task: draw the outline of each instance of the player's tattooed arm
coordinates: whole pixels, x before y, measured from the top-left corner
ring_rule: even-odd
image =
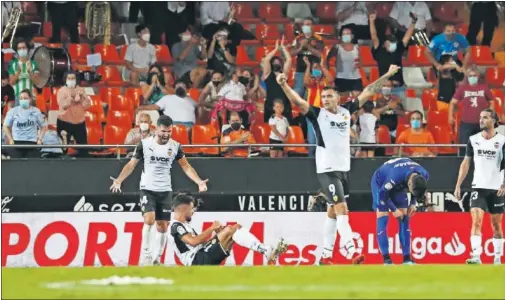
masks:
[[[389,68],[388,72],[382,76],[374,82],[367,86],[363,91],[358,97],[360,107],[367,101],[376,94],[379,93],[389,79],[391,77],[399,71],[402,68],[396,65],[391,65]]]
[[[283,73],[281,73],[277,75],[277,81],[292,104],[296,106],[300,109],[300,112],[304,115],[308,113],[310,107],[307,101],[306,101],[299,95],[288,85],[287,80],[287,76]]]

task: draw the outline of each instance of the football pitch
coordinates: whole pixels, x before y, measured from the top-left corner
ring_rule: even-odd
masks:
[[[227,299],[248,298],[252,299],[309,298],[380,298],[457,299],[461,298],[472,299],[505,299],[505,267],[490,265],[415,265],[411,266],[397,265],[390,266],[374,265],[362,265],[360,266],[331,266],[319,267],[315,266],[291,267],[110,267],[68,268],[64,267],[48,268],[2,268],[2,298],[82,299],[86,298],[107,299],[125,298],[132,299],[161,299],[165,298],[188,299]],[[160,284],[124,284],[99,281],[114,276],[121,277],[125,283],[131,283],[133,277],[166,279]],[[129,281],[124,278],[130,276]]]

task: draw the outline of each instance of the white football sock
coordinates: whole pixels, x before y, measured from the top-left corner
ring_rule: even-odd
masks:
[[[142,232],[142,236],[141,249],[142,253],[151,255],[152,250],[151,247],[152,230],[153,225],[149,225],[145,224],[143,226]]]
[[[252,234],[248,231],[242,228],[240,229],[239,229],[234,233],[232,237],[235,242],[239,245],[245,247],[254,251],[259,252],[265,255],[267,251],[267,247],[263,244]]]
[[[474,235],[470,237],[471,246],[472,250],[471,255],[475,257],[480,257],[480,256],[482,253],[482,236]]]
[[[505,241],[503,238],[493,238],[494,252],[495,259],[500,259],[500,258],[503,254],[504,241]]]
[[[337,227],[338,234],[340,234],[341,244],[343,244],[346,249],[347,249],[349,253],[354,253],[356,250],[354,244],[353,237],[353,233],[349,223],[349,216],[347,215],[337,215],[336,223]]]
[[[323,248],[322,258],[331,258],[333,255],[333,251],[337,233],[337,220],[335,219],[330,218],[326,216],[323,233],[324,233]]]
[[[155,238],[155,246],[156,252],[154,258],[160,260],[164,250],[165,250],[167,239],[167,233],[165,232],[161,233],[163,232],[156,231]]]

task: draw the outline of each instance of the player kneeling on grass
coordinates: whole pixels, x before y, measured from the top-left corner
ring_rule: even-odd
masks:
[[[429,174],[421,165],[408,158],[396,158],[386,162],[374,172],[371,181],[371,188],[373,199],[373,208],[377,215],[377,239],[379,247],[384,259],[384,264],[393,264],[389,254],[389,242],[387,234],[387,225],[389,217],[389,211],[393,212],[394,217],[399,221],[399,236],[403,254],[403,264],[413,264],[410,254],[411,248],[411,233],[409,223],[412,216],[416,210],[416,201],[420,203],[424,202]],[[412,196],[409,204],[406,188],[411,192]]]
[[[262,243],[253,235],[239,225],[229,226],[223,226],[219,221],[215,221],[210,227],[200,234],[197,234],[190,224],[193,215],[195,211],[195,199],[191,196],[187,194],[179,194],[173,199],[174,217],[172,223],[170,232],[174,239],[177,255],[183,264],[187,266],[194,265],[220,265],[229,255],[234,243],[252,250],[263,254],[267,259],[269,264],[274,264],[279,255],[283,253],[287,250],[287,246],[281,238],[276,248],[266,246]]]

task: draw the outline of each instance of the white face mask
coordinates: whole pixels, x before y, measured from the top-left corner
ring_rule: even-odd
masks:
[[[148,123],[140,123],[139,126],[141,131],[145,131],[149,130],[149,126],[150,127]]]
[[[142,35],[142,40],[146,41],[144,42],[149,42],[150,40],[150,34],[148,33]]]
[[[66,83],[67,87],[72,88],[74,88],[76,85],[76,81],[74,80],[67,80]]]
[[[193,37],[189,34],[183,34],[181,38],[183,42],[184,41],[186,42],[192,39],[190,38]]]
[[[26,49],[21,49],[17,52],[20,58],[21,57],[26,57],[28,54],[28,50]]]

